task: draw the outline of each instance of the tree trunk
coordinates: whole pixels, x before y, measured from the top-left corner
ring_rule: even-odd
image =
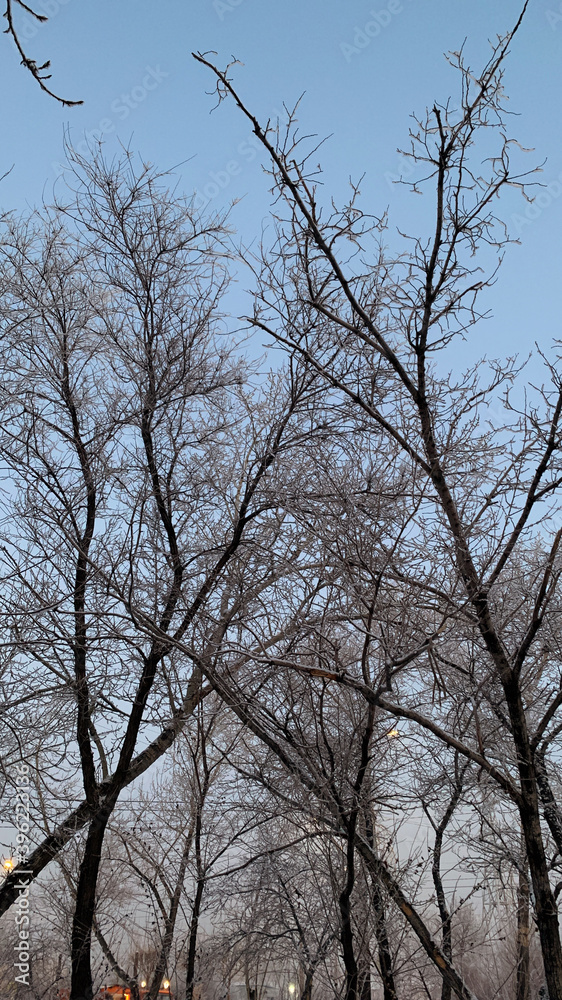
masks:
[[[551,787],[545,763],[545,749],[535,752],[535,769],[538,788],[542,803],[544,812],[544,817],[548,825],[559,852],[562,854],[562,814]]]
[[[533,803],[526,801],[520,810],[535,897],[537,921],[546,978],[549,994],[549,1000],[562,1000],[562,951],[556,903],[551,889],[538,812]]]
[[[380,977],[383,985],[383,994],[384,1000],[398,1000],[394,981],[392,956],[390,948],[383,897],[377,881],[373,878],[372,887],[375,927],[375,935],[377,940]]]
[[[526,872],[521,868],[519,872],[517,896],[517,967],[516,990],[516,1000],[530,1000],[530,952],[529,948],[530,930],[529,914],[530,892],[529,883]]]
[[[313,983],[314,971],[309,969],[306,974],[303,988],[301,992],[301,1000],[312,1000],[312,987]]]
[[[154,971],[148,995],[145,1000],[156,1000],[160,987],[161,982],[169,965],[169,959],[185,877],[186,869],[191,846],[192,832],[191,829],[188,833],[182,856],[175,888],[170,901],[170,909],[165,921],[165,928],[159,955]]]
[[[199,922],[205,882],[205,870],[202,858],[201,846],[202,830],[202,810],[209,785],[209,775],[206,771],[204,783],[201,789],[201,798],[197,805],[195,821],[195,849],[197,880],[195,897],[193,902],[190,926],[186,974],[186,989],[185,996],[186,1000],[192,1000],[194,987],[196,951]],[[205,763],[205,755],[203,751],[203,759]]]
[[[359,992],[360,1000],[371,1000],[372,995],[371,988],[371,975],[370,968],[367,968],[361,976],[360,979],[360,985]]]
[[[441,864],[444,836],[462,794],[463,782],[466,765],[459,771],[458,754],[455,758],[455,781],[451,798],[440,822],[435,828],[435,839],[433,851],[432,876],[434,884],[442,929],[442,950],[448,961],[452,964],[453,960],[452,937],[452,919],[447,903],[441,873]],[[452,988],[450,983],[444,979],[442,985],[441,1000],[451,1000],[452,994]],[[428,810],[426,809],[427,816],[434,825]]]
[[[93,1000],[93,987],[91,967],[91,945],[92,927],[95,913],[96,889],[105,832],[111,813],[111,807],[101,812],[91,823],[87,837],[79,875],[71,939],[71,985],[70,1000]]]
[[[345,1000],[358,1000],[358,968],[354,950],[351,920],[351,892],[346,885],[339,898],[339,905],[341,925],[340,936],[346,977],[345,994]]]
[[[521,793],[519,807],[522,828],[535,902],[536,915],[546,979],[550,1000],[562,1000],[562,950],[557,905],[551,888],[540,818],[537,777],[527,729],[525,714],[521,698],[520,688],[513,671],[510,671],[510,679],[504,682],[504,689],[509,710],[514,744],[517,751]]]
[[[353,934],[351,915],[351,898],[355,882],[355,853],[354,836],[355,825],[352,821],[348,829],[347,848],[346,883],[339,896],[340,926],[340,936],[346,979],[345,991],[344,996],[346,1000],[358,1000],[358,967],[354,949]]]
[[[194,987],[196,951],[199,921],[204,888],[204,879],[198,879],[195,897],[193,905],[189,936],[188,953],[186,971],[186,985],[185,1000],[192,1000]]]

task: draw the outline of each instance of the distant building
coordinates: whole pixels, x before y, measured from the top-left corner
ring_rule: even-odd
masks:
[[[264,984],[259,986],[259,990],[250,989],[250,998],[248,995],[248,990],[245,983],[231,983],[228,992],[228,1000],[280,1000],[280,991],[278,987]]]

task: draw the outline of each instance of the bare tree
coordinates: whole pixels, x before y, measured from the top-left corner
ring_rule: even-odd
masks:
[[[428,237],[415,237],[394,257],[384,245],[387,220],[362,213],[356,186],[344,208],[322,206],[313,167],[294,127],[258,123],[236,92],[229,75],[197,56],[216,76],[219,101],[230,95],[249,120],[269,159],[275,195],[275,241],[258,257],[245,253],[258,287],[250,325],[285,347],[287,364],[269,380],[241,359],[241,346],[227,334],[220,308],[231,247],[224,218],[202,219],[148,170],[77,159],[77,189],[55,211],[5,226],[1,266],[5,380],[1,448],[16,484],[5,494],[4,560],[5,680],[25,679],[10,707],[8,762],[35,757],[36,824],[46,835],[26,866],[37,876],[55,856],[75,856],[76,891],[72,921],[72,1000],[92,997],[91,939],[94,928],[125,975],[134,982],[101,924],[106,888],[100,869],[108,829],[125,789],[170,750],[212,691],[222,700],[221,716],[242,729],[237,775],[275,801],[280,815],[328,857],[347,1000],[368,999],[375,966],[387,1000],[407,991],[449,999],[529,994],[531,955],[526,936],[533,911],[551,1000],[562,1000],[562,955],[557,908],[562,837],[560,785],[554,770],[561,739],[560,537],[562,375],[557,352],[546,363],[550,383],[519,403],[516,362],[478,362],[457,374],[449,349],[483,317],[482,299],[509,238],[495,210],[499,194],[511,184],[530,197],[532,178],[511,166],[519,148],[506,132],[502,69],[516,29],[496,43],[484,71],[474,75],[461,52],[450,57],[462,80],[459,101],[434,106],[409,135],[415,192],[435,187],[435,217]],[[299,949],[303,996],[309,1000],[330,934],[315,938],[270,845],[239,862],[253,898],[248,928],[232,950],[252,992],[283,959],[286,942]],[[443,884],[444,839],[470,846],[473,869],[518,874],[516,913],[483,923],[476,945],[491,969],[497,936],[512,934],[490,985],[469,961],[474,921]],[[161,899],[162,938],[154,953],[154,988],[178,938],[182,886],[196,841],[191,911],[186,910],[187,996],[193,995],[201,902],[213,877],[203,856],[204,810],[196,810],[210,773],[204,765],[197,775],[176,874]],[[430,861],[396,849],[377,834],[394,810],[397,828],[414,803],[434,832]],[[16,898],[17,869],[0,888],[1,911]],[[489,406],[503,407],[503,426],[489,425]],[[266,915],[255,885],[276,903]],[[48,704],[46,732],[38,735],[38,716]],[[470,166],[481,150],[485,165]]]
[[[482,362],[467,374],[444,376],[448,347],[482,318],[478,299],[496,274],[493,259],[509,239],[494,210],[498,194],[509,185],[523,188],[529,177],[511,166],[515,143],[507,135],[503,105],[503,66],[509,47],[522,22],[527,3],[513,31],[498,41],[484,70],[475,75],[459,52],[450,57],[462,80],[459,102],[434,106],[412,131],[409,155],[423,178],[412,185],[416,191],[431,181],[435,186],[435,224],[429,238],[416,238],[396,261],[376,241],[387,225],[384,217],[371,223],[358,207],[356,188],[347,207],[327,213],[320,204],[312,167],[292,129],[260,124],[235,91],[230,76],[199,55],[195,57],[216,75],[218,100],[230,95],[250,122],[270,161],[275,193],[276,244],[255,265],[258,287],[253,323],[319,372],[329,392],[347,402],[357,430],[369,428],[373,441],[384,442],[411,476],[409,533],[379,540],[380,589],[416,593],[426,622],[424,642],[393,651],[379,634],[370,633],[388,667],[389,684],[367,683],[356,665],[324,671],[325,682],[360,690],[368,703],[416,726],[479,766],[517,810],[524,835],[550,998],[562,998],[562,949],[541,813],[541,788],[535,757],[562,703],[557,677],[557,630],[560,533],[555,522],[559,503],[561,384],[557,354],[546,366],[552,385],[539,392],[535,402],[518,409],[509,391],[504,401],[505,427],[486,427],[487,409],[502,387],[512,387],[517,375],[513,362],[494,363],[486,385]],[[413,676],[428,659],[433,678],[440,671],[453,715],[440,711],[433,698],[418,699]],[[480,727],[480,701],[486,701],[502,727],[501,751],[498,755]],[[472,675],[448,650],[459,644],[478,650],[478,669]],[[292,654],[282,661],[286,668],[317,674],[319,668]],[[488,142],[486,169],[470,167],[472,148]],[[366,599],[367,573],[350,565],[354,572],[356,600]],[[447,979],[450,964],[441,953],[434,958]],[[461,996],[465,987],[451,977],[451,987]],[[367,859],[366,844],[357,840]]]
[[[74,702],[74,733],[60,758],[73,794],[77,765],[86,797],[31,855],[25,869],[37,875],[80,828],[88,825],[78,881],[73,936],[73,997],[91,997],[90,947],[97,881],[105,832],[121,792],[169,748],[204,694],[200,663],[220,657],[223,638],[291,567],[295,539],[289,532],[279,541],[283,521],[268,487],[268,473],[303,411],[309,413],[310,377],[290,374],[263,389],[263,405],[249,404],[243,389],[247,366],[222,335],[219,301],[226,284],[223,220],[199,218],[188,202],[164,193],[161,180],[145,166],[135,171],[131,159],[107,168],[102,161],[77,160],[75,196],[42,218],[9,222],[2,248],[4,365],[2,453],[16,485],[7,498],[8,517],[4,551],[6,595],[4,618],[17,674],[25,661],[38,698],[56,682],[69,690]],[[17,867],[1,886],[3,909],[14,901],[19,874]],[[196,648],[198,655],[177,653],[179,640]],[[311,431],[294,430],[299,448]],[[50,794],[62,787],[59,773]]]

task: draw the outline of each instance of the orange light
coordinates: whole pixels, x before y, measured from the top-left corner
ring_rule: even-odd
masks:
[[[14,860],[12,858],[8,858],[3,860],[2,864],[4,869],[9,872],[13,870],[15,866]]]
[[[395,738],[400,736],[400,731],[395,728],[394,728],[387,733],[387,737],[390,739]]]
[[[164,980],[163,985],[164,989],[169,989],[170,986],[170,982],[168,980]]]

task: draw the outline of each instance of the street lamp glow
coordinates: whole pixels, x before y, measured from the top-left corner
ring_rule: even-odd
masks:
[[[145,988],[147,986],[147,982],[146,980],[142,980],[140,986],[141,984],[141,988]]]
[[[164,980],[163,985],[164,989],[168,989],[170,987],[170,983],[168,980]]]
[[[400,733],[398,729],[394,728],[387,733],[387,737],[390,739],[396,738],[400,736]]]
[[[14,860],[11,858],[3,859],[2,865],[5,871],[9,872],[13,870],[15,866]]]
[[[288,988],[288,990],[291,996],[293,996],[296,990],[296,987],[294,983],[289,983]]]

